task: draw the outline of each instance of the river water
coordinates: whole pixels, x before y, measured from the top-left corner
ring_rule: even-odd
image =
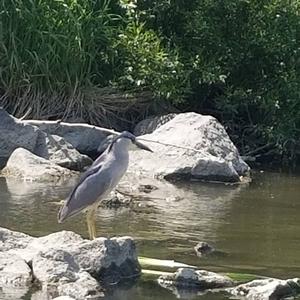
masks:
[[[107,237],[129,235],[137,241],[138,255],[162,259],[172,259],[201,267],[208,270],[220,272],[235,272],[250,273],[272,277],[289,278],[300,276],[300,176],[265,172],[253,174],[253,181],[249,184],[235,186],[219,184],[194,182],[178,186],[184,197],[153,198],[139,208],[121,208],[117,209],[101,208],[97,218],[97,227],[98,235]],[[0,226],[38,236],[44,235],[64,229],[74,231],[87,237],[85,220],[84,216],[78,216],[63,224],[57,224],[56,217],[59,206],[55,203],[67,195],[73,183],[58,185],[49,185],[33,183],[23,183],[12,179],[0,178]],[[175,295],[152,282],[140,282],[132,287],[120,288],[106,299],[166,299],[176,299]],[[204,258],[196,257],[193,247],[200,241],[206,241],[219,250],[218,254]],[[227,299],[224,294],[206,294],[205,296],[197,295],[192,299]]]

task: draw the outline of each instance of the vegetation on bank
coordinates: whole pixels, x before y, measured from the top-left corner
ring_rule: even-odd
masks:
[[[94,123],[107,125],[105,117],[122,112],[122,116],[131,119],[138,112],[145,117],[150,107],[160,106],[181,111],[192,110],[216,116],[225,126],[243,155],[271,157],[288,164],[295,164],[300,155],[300,49],[299,45],[300,31],[300,5],[298,0],[237,0],[200,0],[191,1],[183,0],[50,0],[0,0],[0,86],[1,104],[20,117],[31,107],[31,117],[63,117],[74,114]],[[142,93],[140,97],[121,97],[113,91],[117,89],[136,94]],[[149,92],[154,96],[149,98]]]

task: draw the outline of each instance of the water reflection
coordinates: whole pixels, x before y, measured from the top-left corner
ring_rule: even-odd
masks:
[[[176,185],[143,179],[135,179],[140,184],[156,184],[158,188],[140,199],[141,207],[135,208],[107,209],[103,208],[99,209],[97,224],[98,236],[131,235],[137,240],[139,255],[168,259],[174,259],[220,272],[238,271],[285,278],[300,276],[300,231],[299,218],[300,204],[299,200],[300,188],[300,177],[269,173],[255,174],[253,182],[248,185],[227,186],[220,184],[193,183]],[[60,185],[48,185],[26,182],[0,177],[0,226],[6,227],[38,236],[64,229],[72,230],[87,237],[85,219],[81,214],[62,225],[57,224],[56,217],[59,207],[54,202],[64,199],[75,182],[66,182]],[[155,286],[155,289],[143,283],[120,293],[124,298],[115,294],[108,299],[155,299],[161,298],[174,299],[171,293]],[[216,249],[226,253],[227,255],[198,258],[195,254],[193,248],[198,241],[206,241],[212,244]],[[126,177],[122,184],[123,188],[130,188]],[[214,295],[206,295],[204,299],[220,299]]]

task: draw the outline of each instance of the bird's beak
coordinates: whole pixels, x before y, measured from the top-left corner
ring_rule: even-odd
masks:
[[[138,148],[148,151],[153,152],[149,147],[138,141],[137,140],[136,138],[134,143]]]

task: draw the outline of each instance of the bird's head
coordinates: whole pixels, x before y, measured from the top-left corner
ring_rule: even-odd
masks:
[[[127,131],[123,131],[121,134],[116,137],[115,138],[112,142],[112,146],[114,144],[120,144],[120,146],[125,147],[130,147],[130,145],[133,145],[140,149],[148,151],[153,152],[149,147],[137,140],[136,136],[131,133]]]

